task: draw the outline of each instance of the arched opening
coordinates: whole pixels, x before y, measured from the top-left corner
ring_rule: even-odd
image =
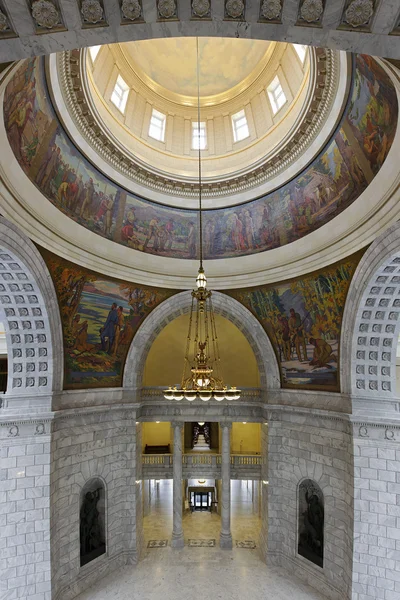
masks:
[[[300,484],[298,490],[298,554],[320,567],[323,568],[324,546],[324,496],[322,490],[316,482],[310,479],[305,479]]]
[[[213,306],[215,313],[232,322],[245,337],[250,346],[256,360],[259,376],[259,387],[263,390],[280,388],[280,374],[277,360],[271,343],[265,331],[255,317],[244,306],[234,299],[224,294],[217,292],[213,292]],[[148,354],[153,343],[162,329],[179,316],[189,312],[191,300],[190,292],[182,292],[165,301],[151,312],[136,333],[128,353],[124,371],[124,388],[133,389],[139,391],[143,384],[143,375]],[[179,370],[177,370],[174,377],[178,376]]]
[[[2,408],[18,410],[23,405],[22,396],[35,392],[35,400],[36,408],[51,408],[49,392],[62,389],[62,336],[56,296],[47,268],[40,254],[32,242],[13,225],[0,216],[0,319],[3,325],[2,352],[1,358],[4,359],[5,348],[3,343],[6,341],[7,368],[1,368],[4,389],[5,385],[4,377],[7,372],[6,394],[3,399]]]
[[[220,533],[222,493],[220,468],[222,451],[221,417],[217,413],[203,418],[189,417],[182,425],[183,474],[182,489],[183,532],[188,545],[206,547],[217,545]],[[233,421],[230,433],[231,487],[231,516],[232,536],[238,544],[250,543],[242,547],[255,547],[259,545],[261,501],[261,488],[259,472],[252,479],[250,465],[259,461],[261,453],[261,426],[259,422]],[[153,545],[162,543],[169,538],[173,523],[173,493],[171,461],[175,461],[173,424],[161,415],[159,421],[147,421],[142,424],[142,449],[146,463],[159,471],[158,479],[144,482],[144,536],[147,544]],[[180,384],[184,362],[185,344],[189,323],[189,314],[183,314],[170,321],[158,334],[148,351],[143,370],[143,391],[145,402],[160,393],[162,389],[170,385]],[[251,392],[259,393],[260,377],[258,364],[250,342],[236,324],[220,314],[215,316],[221,359],[221,370],[225,383],[242,389],[245,403]],[[245,470],[246,463],[249,467],[247,475],[240,472],[241,467]]]
[[[93,478],[86,483],[82,490],[80,502],[80,563],[81,567],[94,560],[106,552],[106,490],[105,485],[100,478]]]

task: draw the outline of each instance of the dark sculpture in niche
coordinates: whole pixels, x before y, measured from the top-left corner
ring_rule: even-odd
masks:
[[[80,562],[81,566],[85,565],[106,552],[105,531],[105,489],[103,484],[98,478],[87,483],[83,489],[80,513]]]
[[[324,535],[324,500],[322,491],[314,481],[308,479],[301,482],[299,489],[299,511],[298,534],[298,553],[305,558],[322,568],[323,567]]]

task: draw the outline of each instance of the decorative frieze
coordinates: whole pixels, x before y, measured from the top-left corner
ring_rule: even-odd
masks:
[[[142,14],[142,5],[140,0],[122,0],[121,5],[121,12],[123,21],[134,22],[134,21],[139,22],[143,22]]]
[[[342,27],[350,27],[354,29],[361,28],[369,28],[375,9],[374,0],[348,0],[345,7],[342,18]]]
[[[51,29],[55,28],[61,24],[61,18],[60,13],[58,9],[52,0],[33,0],[31,7],[31,13],[37,27],[45,29]]]
[[[211,18],[211,0],[192,0],[191,7],[192,15],[192,19],[207,19]]]
[[[304,0],[300,5],[299,11],[298,22],[303,25],[306,24],[312,26],[321,26],[325,7],[323,0]]]
[[[280,22],[282,14],[283,4],[282,0],[261,0],[260,7],[260,16],[259,21]]]
[[[245,0],[225,0],[225,19],[232,20],[244,20],[245,10]]]
[[[177,5],[175,0],[157,0],[157,11],[159,20],[164,20],[177,19]]]
[[[103,6],[101,0],[81,0],[81,12],[82,18],[84,25],[91,26],[97,26],[106,24]]]

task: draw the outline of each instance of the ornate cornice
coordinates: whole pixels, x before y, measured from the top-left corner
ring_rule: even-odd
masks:
[[[328,49],[310,48],[310,81],[307,99],[301,116],[295,126],[276,151],[236,175],[216,180],[203,181],[202,188],[203,197],[211,198],[222,197],[254,189],[281,173],[291,165],[296,162],[317,137],[330,114],[336,95],[340,72],[340,62],[339,53]],[[86,78],[86,51],[75,50],[59,53],[57,61],[57,71],[65,105],[76,126],[87,143],[110,165],[118,172],[132,181],[134,190],[134,183],[157,192],[174,196],[193,198],[198,197],[198,186],[195,179],[180,177],[179,180],[162,172],[156,172],[155,167],[138,160],[112,137],[98,118],[91,100]]]

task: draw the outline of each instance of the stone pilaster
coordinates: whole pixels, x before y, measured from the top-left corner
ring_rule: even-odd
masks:
[[[143,556],[145,547],[144,540],[143,517],[143,487],[147,482],[144,481],[142,477],[142,423],[138,422],[136,424],[136,480],[135,484],[136,500],[136,520],[135,524],[136,532],[136,560],[140,560]]]
[[[221,478],[221,522],[220,543],[220,547],[226,549],[232,549],[231,520],[231,501],[230,452],[230,441],[231,423],[221,423],[222,437],[222,443]]]
[[[182,522],[182,435],[183,423],[179,422],[172,422],[174,438],[173,457],[173,527],[171,545],[174,548],[184,548],[184,540]]]
[[[264,560],[266,560],[267,552],[268,521],[268,423],[261,424],[261,454],[262,458],[261,473],[261,482],[260,480],[261,489],[260,508],[261,518],[260,547],[261,554]]]

